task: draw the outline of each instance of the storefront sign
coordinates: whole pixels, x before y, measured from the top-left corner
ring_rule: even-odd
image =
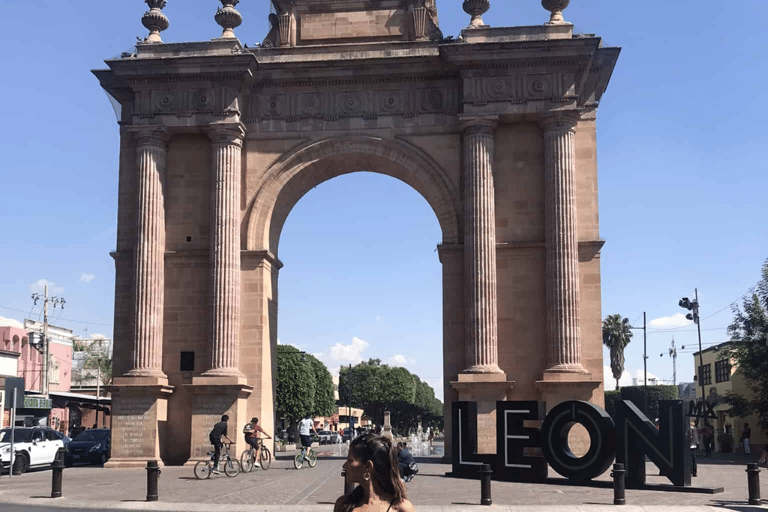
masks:
[[[52,400],[50,399],[35,397],[24,397],[24,408],[33,409],[52,409]]]
[[[452,412],[453,438],[453,477],[479,478],[478,471],[480,464],[491,464],[495,480],[539,482],[547,478],[548,466],[564,477],[574,480],[590,480],[606,472],[614,461],[625,464],[627,487],[643,485],[646,478],[645,463],[646,455],[675,486],[687,486],[691,485],[690,454],[685,442],[685,419],[682,401],[659,401],[659,425],[658,429],[631,401],[616,401],[616,422],[603,409],[585,401],[567,401],[557,405],[545,416],[545,403],[536,401],[501,401],[496,404],[497,454],[477,454],[477,402],[454,402]],[[568,442],[569,430],[576,424],[582,425],[589,436],[589,450],[582,456],[576,456],[571,452]],[[543,421],[541,428],[524,427],[524,421]]]

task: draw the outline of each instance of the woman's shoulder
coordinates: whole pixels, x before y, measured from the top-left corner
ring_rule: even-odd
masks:
[[[415,508],[411,502],[406,498],[399,503],[393,506],[392,509],[393,512],[415,512]]]

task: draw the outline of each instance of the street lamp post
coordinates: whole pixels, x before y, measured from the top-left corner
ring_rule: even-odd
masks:
[[[643,392],[644,411],[647,415],[647,362],[648,358],[647,353],[647,335],[646,312],[643,312],[643,318],[644,322],[642,327],[644,340],[644,351],[643,355],[644,363],[644,394]],[[642,328],[636,327],[630,327],[630,329],[640,329]]]

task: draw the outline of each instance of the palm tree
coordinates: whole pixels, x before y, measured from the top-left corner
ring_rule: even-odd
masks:
[[[613,376],[616,380],[616,389],[619,389],[619,380],[624,370],[624,349],[631,340],[632,336],[628,319],[622,317],[618,314],[610,315],[603,320],[602,330],[603,342],[610,350],[610,363]]]

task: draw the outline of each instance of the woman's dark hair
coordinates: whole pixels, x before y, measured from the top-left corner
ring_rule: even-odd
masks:
[[[393,497],[392,504],[397,504],[406,499],[407,491],[399,475],[399,468],[396,451],[389,438],[374,434],[357,437],[348,448],[354,457],[364,463],[368,461],[373,461],[373,473],[371,477],[378,488],[385,493]],[[363,497],[363,488],[359,486],[346,497],[342,510],[346,512],[351,512]]]

